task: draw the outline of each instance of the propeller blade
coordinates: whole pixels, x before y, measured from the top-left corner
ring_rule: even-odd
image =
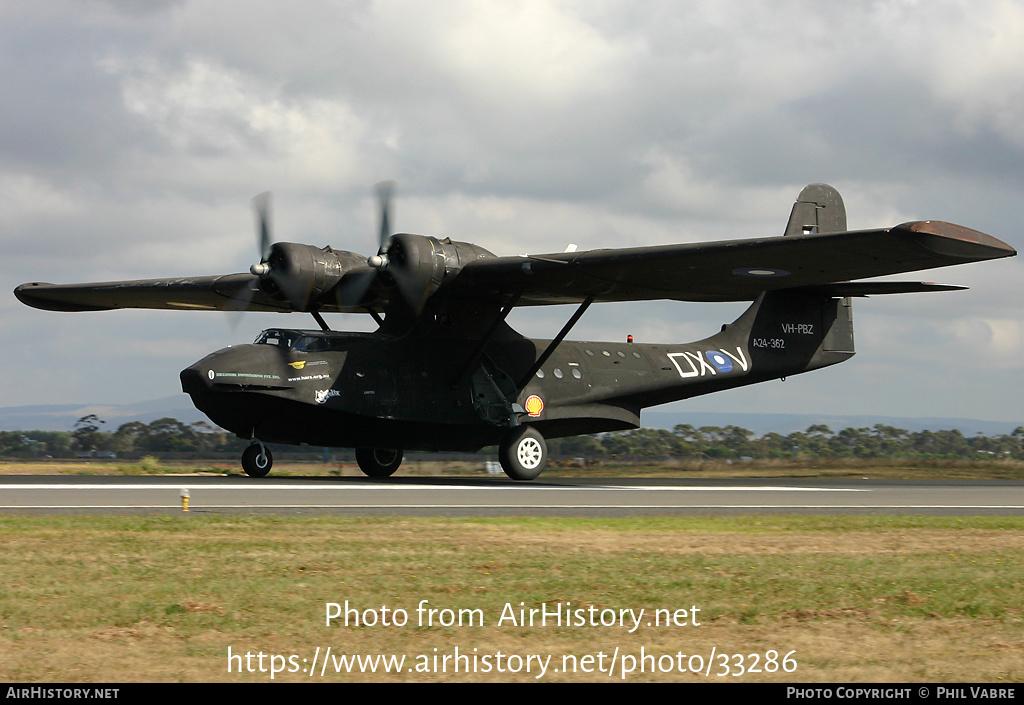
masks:
[[[257,230],[257,243],[260,256],[260,264],[251,268],[252,274],[259,274],[261,268],[269,255],[271,246],[270,235],[270,205],[271,195],[269,191],[258,194],[251,201],[253,207]],[[227,317],[230,328],[235,331],[243,315],[258,291],[258,284],[254,282],[243,291],[239,297],[232,299],[227,308]]]
[[[266,260],[269,255],[271,245],[270,226],[269,222],[270,218],[270,204],[271,196],[270,192],[263,192],[252,199],[256,219],[259,251],[262,263]]]
[[[370,269],[350,271],[335,288],[335,294],[339,307],[343,309],[357,309],[363,306],[366,294],[377,279],[377,271]]]
[[[269,280],[280,292],[288,303],[296,310],[304,310],[309,301],[311,290],[310,284],[296,281],[288,270],[287,261],[280,253],[275,253],[275,248],[271,240],[271,196],[270,192],[263,192],[252,199],[257,228],[258,244],[261,256],[260,263],[250,267],[250,272],[264,280]]]
[[[386,252],[391,237],[390,218],[391,203],[394,191],[394,181],[386,181],[377,184],[376,188],[380,207],[380,221],[379,244],[378,255]]]
[[[230,329],[235,331],[248,307],[255,297],[259,290],[257,280],[254,279],[245,289],[240,292],[238,296],[231,299],[226,309],[226,315]]]
[[[403,267],[395,267],[387,271],[393,278],[398,291],[411,311],[417,316],[421,313],[429,297],[429,292],[426,285],[419,273]]]

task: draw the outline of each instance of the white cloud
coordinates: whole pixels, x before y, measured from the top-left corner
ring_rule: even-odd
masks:
[[[930,18],[924,13],[917,12],[911,20],[927,29],[909,35],[903,51],[915,53],[911,64],[954,115],[957,128],[969,134],[990,130],[1019,147],[1024,146],[1024,85],[1020,80],[1024,64],[1024,7],[1014,1],[999,0],[980,4],[969,3],[945,4],[942,12]]]
[[[283,96],[277,87],[211,61],[193,58],[180,68],[166,67],[156,60],[106,58],[101,66],[121,80],[125,110],[144,121],[165,144],[165,150],[150,156],[142,170],[167,170],[167,159],[179,164],[178,178],[191,178],[197,185],[223,188],[233,185],[286,180],[294,187],[320,187],[323,183],[348,184],[359,174],[361,144],[372,139],[364,122],[345,103],[326,99],[290,99]]]
[[[634,39],[609,39],[580,16],[577,2],[476,2],[472,0],[453,0],[443,3],[375,2],[373,14],[386,47],[394,46],[426,62],[427,67],[489,109],[499,111],[494,118],[507,118],[507,111],[517,114],[563,110],[583,99],[595,96],[611,97],[622,87],[623,67],[641,44]]]
[[[1024,369],[1024,319],[996,319],[976,318],[950,321],[948,328],[955,336],[960,349],[970,356],[975,362],[984,364],[990,367]]]

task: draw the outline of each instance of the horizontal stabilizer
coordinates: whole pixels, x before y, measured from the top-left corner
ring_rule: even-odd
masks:
[[[969,287],[962,286],[938,284],[930,282],[843,282],[823,285],[801,287],[791,290],[812,294],[816,294],[833,297],[861,297],[879,295],[905,293],[916,293],[965,290]]]

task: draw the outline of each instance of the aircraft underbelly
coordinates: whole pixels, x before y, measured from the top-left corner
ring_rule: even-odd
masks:
[[[192,394],[193,403],[216,424],[244,438],[254,437],[262,441],[335,447],[387,447],[426,450],[474,450],[500,441],[502,428],[480,422],[475,423],[412,421],[365,414],[313,405],[275,394],[260,392]]]

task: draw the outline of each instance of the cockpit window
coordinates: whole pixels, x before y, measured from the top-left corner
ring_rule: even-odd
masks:
[[[269,329],[262,332],[255,340],[255,344],[275,345],[290,350],[306,352],[318,352],[337,349],[345,349],[344,339],[332,339],[325,336],[313,335],[296,331]]]
[[[295,345],[303,336],[295,332],[270,329],[262,332],[255,341],[256,344],[260,344],[275,345],[287,349],[301,349]]]

